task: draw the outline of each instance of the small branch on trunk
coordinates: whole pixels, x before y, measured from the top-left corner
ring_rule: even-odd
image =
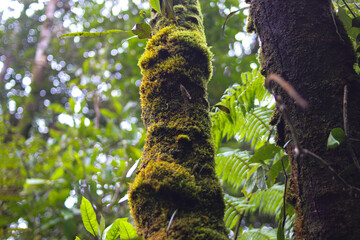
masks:
[[[358,170],[360,171],[360,165],[355,153],[352,147],[351,141],[350,139],[348,117],[348,111],[347,113],[348,107],[348,87],[346,84],[344,87],[343,107],[343,118],[344,130],[346,138],[346,143],[348,150],[350,153],[353,161]]]

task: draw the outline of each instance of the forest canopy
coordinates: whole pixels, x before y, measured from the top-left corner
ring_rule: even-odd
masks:
[[[151,4],[156,7],[156,1],[140,0],[98,0],[94,1],[74,0],[25,1],[5,0],[0,8],[0,187],[0,239],[91,239],[106,239],[140,239],[135,232],[128,202],[129,185],[137,175],[146,136],[146,130],[142,121],[139,88],[143,80],[138,62],[151,36]],[[291,140],[280,146],[276,142],[276,127],[269,124],[276,118],[274,111],[276,104],[274,97],[264,86],[264,70],[261,66],[260,43],[257,32],[249,32],[249,21],[250,5],[247,1],[229,0],[200,0],[207,43],[212,53],[212,76],[207,87],[211,125],[211,133],[215,150],[216,173],[219,178],[225,201],[224,221],[229,239],[289,239],[293,237],[295,210],[289,199],[285,201],[285,185],[289,182],[291,169],[288,155],[284,150]],[[360,44],[360,3],[345,0],[332,2],[333,19],[339,18],[344,26],[355,50]],[[342,126],[332,129],[326,148],[335,148],[344,143],[346,137]],[[192,99],[185,88],[185,97]],[[354,65],[355,71],[359,71],[358,65]],[[175,211],[170,219],[177,217]]]

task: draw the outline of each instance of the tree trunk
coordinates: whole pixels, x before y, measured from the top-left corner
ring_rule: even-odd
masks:
[[[353,141],[349,138],[360,139],[360,111],[359,78],[352,67],[355,62],[354,53],[351,43],[342,25],[335,15],[331,2],[327,0],[315,1],[252,0],[250,13],[249,30],[255,30],[259,35],[262,44],[260,58],[263,74],[267,76],[272,73],[277,73],[292,85],[310,105],[306,110],[301,109],[287,93],[277,85],[273,84],[272,90],[285,107],[281,112],[277,109],[281,119],[275,120],[277,124],[277,144],[283,146],[289,139],[294,140],[286,147],[291,163],[291,170],[290,193],[286,198],[296,206],[296,216],[294,228],[295,239],[359,239],[360,233],[360,201],[359,197],[360,175],[355,163],[360,157],[360,146],[358,141]],[[348,136],[348,141],[333,149],[327,149],[326,145],[329,134],[333,128],[343,128]],[[291,133],[292,126],[295,130],[296,134]],[[300,143],[295,146],[296,139]]]
[[[43,85],[45,81],[45,75],[44,73],[48,65],[46,52],[49,46],[50,42],[52,38],[53,28],[55,18],[54,16],[56,9],[57,0],[50,0],[47,5],[45,15],[46,15],[46,19],[42,26],[40,34],[39,41],[37,45],[32,73],[32,83],[31,85],[32,89],[30,95],[25,103],[24,110],[24,115],[19,123],[20,133],[26,138],[28,138],[35,114],[40,111],[42,102],[41,104],[40,92]]]
[[[153,10],[151,24],[153,28],[153,34],[139,63],[142,70],[143,78],[140,89],[142,109],[142,118],[147,130],[147,136],[142,158],[142,162],[135,180],[129,191],[129,200],[132,214],[135,220],[138,234],[147,239],[227,239],[227,231],[223,222],[224,206],[222,190],[214,171],[214,148],[210,132],[211,123],[208,113],[209,105],[207,99],[206,87],[212,72],[211,60],[212,56],[206,43],[202,22],[203,22],[199,2],[195,0],[179,0],[174,2],[176,20],[167,19]]]

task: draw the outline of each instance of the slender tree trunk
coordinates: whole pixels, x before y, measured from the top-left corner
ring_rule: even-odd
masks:
[[[50,0],[47,5],[45,15],[46,15],[46,19],[42,26],[40,34],[39,41],[37,45],[32,73],[32,82],[31,86],[32,88],[31,93],[26,102],[24,108],[24,114],[19,124],[20,132],[25,138],[29,138],[29,134],[34,118],[35,114],[40,111],[42,103],[41,102],[40,92],[45,82],[45,71],[48,66],[47,60],[47,56],[46,52],[49,46],[50,42],[52,38],[54,21],[55,19],[54,15],[56,8],[57,0]]]
[[[277,137],[277,142],[281,147],[292,138],[292,142],[285,148],[290,158],[292,168],[291,172],[290,193],[286,198],[296,206],[296,216],[294,228],[295,234],[295,239],[348,239],[359,239],[360,233],[360,193],[357,189],[360,185],[360,174],[355,163],[360,157],[360,143],[350,140],[334,149],[327,149],[326,144],[330,131],[334,128],[344,128],[349,138],[360,139],[360,98],[359,78],[353,70],[355,60],[352,46],[341,23],[336,17],[330,1],[326,0],[313,1],[281,0],[251,0],[251,8],[249,30],[255,30],[259,35],[262,45],[260,58],[262,67],[262,72],[266,77],[271,73],[276,73],[280,75],[293,86],[309,103],[309,108],[304,110],[297,106],[284,90],[274,83],[272,90],[285,107],[284,110],[277,109],[281,119],[276,119],[278,132]],[[290,132],[293,126],[295,134]],[[296,139],[300,143],[296,147]]]
[[[141,166],[134,182],[130,187],[129,196],[131,211],[137,227],[138,234],[148,239],[227,239],[227,232],[223,221],[224,205],[222,190],[214,171],[214,148],[210,132],[211,124],[208,113],[208,106],[206,87],[212,72],[211,60],[212,56],[206,43],[202,22],[203,22],[198,0],[179,0],[173,2],[177,21],[164,18],[153,10],[151,24],[153,28],[153,37],[149,40],[145,52],[139,62],[143,76],[142,84],[140,89],[142,108],[142,118],[147,130],[147,136],[142,158]]]

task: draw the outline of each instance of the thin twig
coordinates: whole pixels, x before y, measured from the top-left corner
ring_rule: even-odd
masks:
[[[356,8],[360,10],[360,8],[354,0],[352,0],[354,5],[356,6]]]
[[[345,5],[352,15],[353,15],[354,19],[356,19],[356,16],[351,9],[345,0],[342,0]]]
[[[303,153],[306,154],[310,155],[316,158],[317,159],[327,167],[344,185],[351,189],[356,189],[354,190],[360,191],[360,188],[353,186],[346,182],[346,180],[339,175],[326,161],[319,156],[312,152],[306,149],[303,149]]]
[[[265,87],[268,89],[270,89],[270,82],[272,81],[276,82],[279,86],[285,90],[289,96],[295,100],[298,105],[304,109],[308,108],[308,104],[306,100],[300,96],[300,95],[291,84],[286,81],[280,76],[278,74],[272,73],[267,76],[265,80]]]
[[[346,138],[346,143],[348,150],[350,153],[353,161],[355,165],[358,169],[360,172],[360,165],[355,153],[352,147],[351,142],[349,138],[349,132],[348,113],[347,114],[348,106],[348,87],[346,84],[344,87],[343,107],[343,118],[344,130]]]
[[[241,222],[245,214],[245,210],[243,210],[240,216],[236,226],[234,234],[234,238],[232,239],[236,240],[238,236],[240,227],[241,226]]]
[[[99,92],[95,91],[94,96],[94,103],[95,119],[95,128],[98,129],[100,125],[100,116],[99,99],[98,93]]]
[[[285,184],[283,198],[283,216],[282,227],[284,230],[286,219],[286,200],[287,188],[288,176],[286,172],[283,160],[283,158],[281,158],[281,162],[284,174],[285,180]]]

